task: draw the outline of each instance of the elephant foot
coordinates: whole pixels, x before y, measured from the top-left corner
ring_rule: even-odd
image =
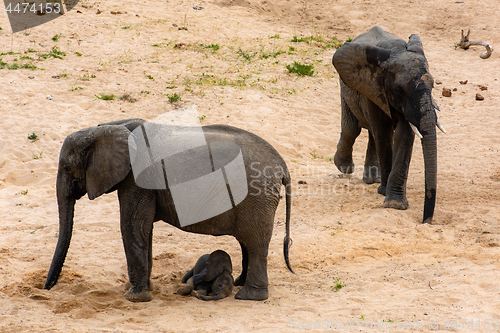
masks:
[[[344,173],[345,174],[352,174],[354,171],[354,164],[352,160],[352,157],[347,159],[340,156],[338,152],[334,155],[334,163],[340,172]]]
[[[183,287],[178,288],[177,293],[178,294],[183,296],[187,296],[191,294],[193,290],[191,286],[187,285],[181,286]]]
[[[132,286],[131,282],[129,281],[127,281],[125,285],[125,290],[129,290]],[[149,291],[153,291],[153,285],[151,281],[149,281],[148,289]]]
[[[244,286],[246,281],[246,276],[244,277],[242,277],[243,273],[242,275],[238,276],[234,282],[234,286]]]
[[[380,185],[378,188],[378,194],[380,194],[386,196],[386,185]]]
[[[267,299],[269,295],[268,290],[267,288],[256,288],[245,285],[241,290],[236,293],[235,297],[236,299],[245,300],[253,300],[258,301],[265,300]]]
[[[363,180],[366,184],[381,183],[381,178],[380,167],[378,166],[364,166]]]
[[[402,197],[395,198],[395,197],[390,198],[388,195],[384,201],[383,207],[387,208],[391,208],[401,210],[406,210],[408,207],[408,203],[406,199]]]
[[[132,302],[147,302],[152,300],[152,295],[150,291],[146,289],[144,289],[140,292],[139,293],[135,293],[133,292],[133,288],[130,288],[124,295],[126,299]]]

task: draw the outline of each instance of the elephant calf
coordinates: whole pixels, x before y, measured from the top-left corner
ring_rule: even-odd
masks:
[[[220,250],[216,250],[210,254],[206,254],[200,257],[193,268],[186,272],[181,281],[186,284],[179,288],[177,293],[184,296],[190,295],[194,290],[194,295],[198,298],[205,301],[212,300],[219,300],[228,296],[232,293],[234,282],[232,275],[232,264],[230,256],[224,251]],[[211,293],[213,296],[206,296]]]

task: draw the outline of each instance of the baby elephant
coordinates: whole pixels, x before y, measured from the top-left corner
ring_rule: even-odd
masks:
[[[216,250],[210,254],[206,254],[200,257],[193,268],[185,273],[181,281],[186,284],[179,288],[177,293],[184,296],[190,295],[194,291],[195,296],[202,300],[218,300],[227,297],[232,293],[234,282],[232,275],[232,265],[230,256],[224,251],[220,250]],[[211,292],[213,296],[206,296]]]

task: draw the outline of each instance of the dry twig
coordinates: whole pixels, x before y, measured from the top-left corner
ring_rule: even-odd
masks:
[[[461,41],[455,44],[455,48],[460,47],[463,49],[467,49],[472,45],[481,45],[485,47],[486,51],[479,56],[483,59],[486,59],[490,57],[492,52],[493,52],[493,49],[491,45],[485,42],[481,41],[470,41],[469,38],[470,33],[470,29],[469,28],[467,35],[464,36],[464,30],[462,30],[461,35]]]

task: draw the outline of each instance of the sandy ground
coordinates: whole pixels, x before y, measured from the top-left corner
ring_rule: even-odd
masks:
[[[500,50],[500,5],[497,0],[471,1],[320,1],[276,0],[142,1],[125,4],[115,0],[103,1],[81,1],[70,14],[32,30],[11,35],[4,11],[0,16],[2,61],[12,67],[17,61],[37,69],[0,70],[0,331],[5,332],[217,332],[286,332],[300,328],[354,332],[378,331],[383,332],[500,332],[500,198],[499,136],[500,54],[497,50],[487,61],[479,57],[485,48],[453,49],[462,29],[471,29],[471,40],[482,39]],[[159,221],[154,226],[153,301],[144,304],[129,303],[123,296],[127,274],[120,231],[116,192],[91,201],[85,197],[77,202],[72,242],[59,283],[50,292],[42,289],[57,241],[58,219],[55,186],[59,151],[65,137],[76,130],[109,121],[135,117],[150,119],[189,103],[197,106],[203,124],[223,123],[246,129],[268,140],[283,156],[292,172],[293,192],[291,263],[297,274],[287,272],[282,253],[285,214],[283,201],[279,205],[269,256],[269,299],[262,302],[238,301],[232,296],[215,303],[175,295],[183,272],[201,255],[222,248],[233,258],[235,276],[242,270],[239,246],[233,238],[187,234]],[[420,34],[436,85],[433,94],[441,109],[439,116],[448,133],[438,133],[439,172],[437,205],[433,225],[421,225],[423,205],[423,162],[420,143],[416,141],[408,182],[409,210],[401,211],[382,208],[383,197],[376,193],[377,185],[365,185],[360,178],[368,136],[364,131],[355,145],[354,156],[357,168],[352,177],[341,177],[332,161],[340,131],[340,105],[338,75],[331,64],[335,44],[356,36],[376,24],[405,39],[412,33]],[[309,78],[287,73],[285,66],[295,61],[314,65],[315,75]],[[442,87],[456,89],[450,98],[441,96]],[[312,42],[291,42],[293,37],[314,37]],[[115,94],[115,100],[101,100],[97,96]],[[476,92],[485,96],[483,101],[475,100]],[[182,101],[169,102],[177,93]],[[27,139],[34,132],[38,140]]]

